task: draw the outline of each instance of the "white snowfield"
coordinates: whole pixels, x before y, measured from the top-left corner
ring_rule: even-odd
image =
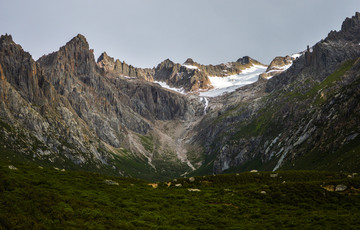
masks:
[[[258,79],[260,74],[266,71],[267,67],[259,65],[255,65],[251,67],[242,71],[242,73],[225,77],[218,77],[214,76],[214,77],[209,76],[210,81],[214,88],[205,92],[200,92],[200,96],[205,97],[214,97],[219,96],[223,94],[232,92],[241,87],[256,82]]]
[[[236,75],[232,75],[225,77],[220,77],[212,76],[214,77],[209,76],[209,80],[214,88],[205,92],[200,92],[199,95],[201,97],[214,97],[219,96],[223,94],[232,92],[241,87],[246,85],[251,84],[257,81],[261,73],[265,72],[267,67],[259,65],[255,65],[242,71],[242,73]],[[184,94],[187,94],[183,88],[177,88],[171,87],[164,82],[155,81],[153,82],[158,84],[162,87],[171,90]],[[205,104],[207,108],[208,101],[204,98]],[[190,67],[194,69],[198,67],[195,66],[190,66]],[[189,67],[189,65],[182,65],[184,66]]]

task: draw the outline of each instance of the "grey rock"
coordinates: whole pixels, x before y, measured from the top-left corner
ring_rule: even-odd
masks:
[[[104,183],[108,185],[113,185],[118,186],[119,184],[119,183],[112,180],[104,180]]]
[[[347,186],[342,184],[340,184],[336,186],[335,191],[337,192],[341,192],[346,190],[347,188]]]
[[[272,178],[274,178],[278,177],[278,174],[277,173],[272,173],[274,174],[270,174],[271,179]]]
[[[7,167],[11,170],[19,170],[15,167],[16,166],[10,165]]]
[[[193,192],[200,192],[202,190],[198,189],[194,188],[196,189],[190,188],[189,187],[188,191]]]

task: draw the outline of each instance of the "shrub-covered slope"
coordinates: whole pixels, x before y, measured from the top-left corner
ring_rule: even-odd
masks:
[[[2,160],[0,168],[0,229],[212,229],[287,228],[316,228],[349,229],[359,226],[360,178],[356,175],[350,177],[346,174],[319,172],[293,171],[273,173],[247,173],[178,179],[170,182],[152,183],[130,178],[109,177],[87,172],[65,171],[58,169],[17,164],[10,165]]]

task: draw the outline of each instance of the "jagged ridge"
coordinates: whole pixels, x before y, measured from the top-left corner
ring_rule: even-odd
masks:
[[[118,75],[134,78],[142,79],[150,82],[157,81],[165,82],[172,87],[181,88],[187,92],[196,92],[200,90],[207,90],[213,88],[209,79],[209,76],[213,76],[226,77],[232,75],[240,74],[243,70],[251,67],[254,65],[259,65],[264,66],[263,64],[247,56],[239,59],[235,62],[230,62],[225,64],[215,65],[202,65],[193,61],[190,57],[182,65],[171,61],[169,58],[160,63],[156,68],[148,69],[136,68],[118,60],[114,61],[114,58],[108,56],[106,52],[105,52],[100,55],[97,62],[98,66],[104,70],[108,74]]]

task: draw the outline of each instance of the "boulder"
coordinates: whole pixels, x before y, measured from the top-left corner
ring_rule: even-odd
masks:
[[[16,166],[10,165],[7,167],[11,170],[19,170],[15,167]]]
[[[278,173],[273,173],[275,174],[270,174],[271,179],[272,178],[274,178],[278,177]]]
[[[325,185],[321,186],[321,187],[326,190],[331,192],[335,191],[335,186],[333,185]]]
[[[112,180],[104,180],[104,183],[108,185],[114,185],[118,186],[119,184],[119,183]]]
[[[198,189],[195,189],[189,188],[188,191],[193,192],[200,192],[202,190]]]
[[[147,185],[151,186],[153,188],[157,188],[158,186],[158,184],[156,183],[151,183]]]
[[[346,190],[347,188],[347,186],[342,184],[340,184],[336,186],[335,191],[337,192],[341,192]]]

